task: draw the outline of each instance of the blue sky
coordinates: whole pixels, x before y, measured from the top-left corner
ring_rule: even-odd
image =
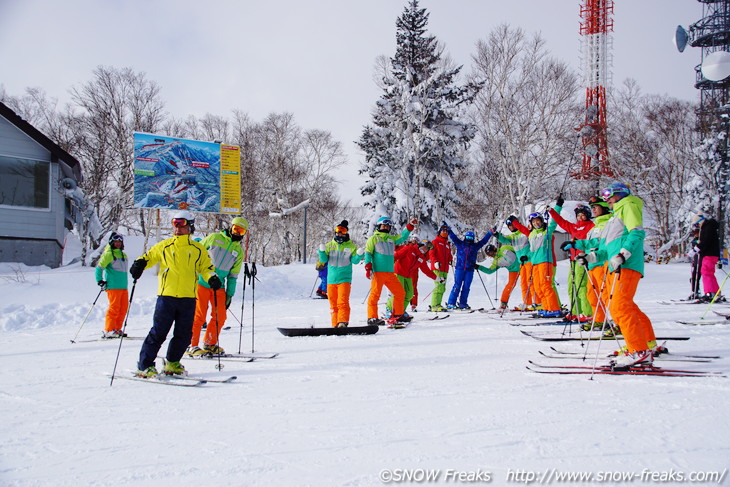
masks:
[[[395,21],[406,5],[406,0],[297,0],[209,0],[0,0],[0,83],[10,95],[20,95],[26,87],[39,87],[63,103],[68,100],[68,89],[90,80],[92,70],[99,65],[130,67],[160,84],[168,112],[178,118],[209,113],[226,116],[238,108],[259,121],[272,112],[291,112],[302,128],[329,130],[342,143],[352,165],[339,176],[353,179],[361,157],[354,144],[364,125],[370,123],[370,111],[380,93],[373,80],[375,58],[381,55],[392,56],[395,49]],[[619,86],[628,76],[636,79],[643,91],[699,101],[699,92],[694,89],[694,66],[700,62],[700,49],[690,47],[680,55],[671,42],[677,24],[687,26],[702,17],[702,4],[693,0],[616,0],[613,40],[613,83]],[[455,62],[469,68],[477,40],[484,39],[497,24],[505,23],[532,32],[540,31],[553,55],[580,70],[579,0],[524,0],[517,2],[490,0],[420,0],[430,14],[429,32],[437,36]]]

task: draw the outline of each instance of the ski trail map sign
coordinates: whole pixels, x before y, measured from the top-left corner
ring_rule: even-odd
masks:
[[[216,213],[239,214],[241,209],[240,192],[240,147],[236,146],[134,132],[134,207],[164,209],[187,209],[192,211]]]

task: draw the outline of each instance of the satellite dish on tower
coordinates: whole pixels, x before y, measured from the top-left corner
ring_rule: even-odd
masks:
[[[701,70],[702,73],[705,78],[712,81],[720,81],[730,76],[730,52],[724,51],[716,51],[705,57],[702,63]]]
[[[674,36],[673,41],[676,47],[680,53],[683,52],[688,42],[688,34],[686,30],[680,25],[678,25]]]

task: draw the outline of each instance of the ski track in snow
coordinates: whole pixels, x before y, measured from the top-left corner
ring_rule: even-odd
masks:
[[[75,265],[58,269],[26,268],[27,282],[15,282],[11,265],[0,263],[0,293],[0,331],[5,345],[0,357],[2,423],[0,427],[0,484],[16,486],[141,485],[215,485],[378,486],[381,469],[431,469],[492,472],[492,485],[506,485],[509,470],[585,472],[697,471],[727,468],[729,426],[721,417],[730,397],[730,381],[720,378],[686,378],[537,375],[526,370],[527,360],[549,363],[537,350],[559,349],[584,351],[578,342],[544,344],[523,335],[504,318],[480,313],[454,315],[443,321],[418,321],[427,313],[417,312],[413,325],[399,331],[382,328],[372,336],[286,338],[278,333],[276,326],[328,326],[328,301],[309,299],[316,274],[313,264],[260,268],[255,288],[255,350],[281,353],[278,358],[247,363],[225,361],[223,371],[215,370],[216,361],[183,361],[192,375],[204,377],[239,376],[232,384],[208,384],[196,388],[166,387],[119,380],[108,387],[119,341],[71,343],[98,292],[92,270]],[[730,333],[726,327],[693,327],[674,323],[675,319],[698,320],[706,306],[656,304],[661,299],[686,297],[688,264],[646,265],[647,277],[640,283],[637,302],[653,321],[657,334],[691,336],[688,342],[668,342],[671,352],[722,355],[711,363],[671,363],[673,368],[729,371]],[[155,305],[156,277],[148,270],[137,285],[126,331],[132,336],[146,335]],[[352,295],[352,324],[364,324],[367,284],[362,267],[356,267]],[[107,302],[102,294],[77,339],[92,339],[101,333]],[[122,341],[117,374],[134,369],[141,341]],[[252,288],[246,290],[241,351],[251,351]],[[240,324],[230,315],[220,344],[229,351],[238,351]],[[492,308],[480,281],[474,280],[470,305]],[[567,262],[560,262],[557,272],[561,299],[567,298]],[[422,310],[428,305],[431,280],[419,279]],[[238,319],[241,315],[241,282],[231,308]],[[482,276],[492,300],[496,297],[494,276]],[[588,343],[588,364],[593,364],[597,343]],[[615,344],[603,341],[600,354],[608,353]],[[500,271],[498,291],[507,279]]]

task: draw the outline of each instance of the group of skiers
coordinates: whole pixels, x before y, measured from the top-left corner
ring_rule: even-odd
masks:
[[[137,376],[152,377],[159,375],[154,362],[171,329],[174,333],[168,345],[163,372],[169,375],[182,375],[186,370],[179,360],[186,354],[193,356],[223,354],[224,350],[219,345],[219,335],[225,323],[227,310],[234,295],[244,256],[241,241],[248,229],[248,222],[242,217],[234,217],[229,228],[211,234],[199,241],[192,238],[195,220],[191,212],[185,210],[176,213],[172,218],[173,236],[160,242],[134,261],[128,270],[135,283],[141,277],[144,270],[159,264],[158,285],[158,296],[153,318],[153,324],[140,349]],[[123,323],[128,307],[127,257],[124,252],[123,236],[113,233],[96,269],[97,283],[108,291],[109,305],[105,323],[104,338],[116,338],[123,336]],[[198,347],[202,328],[207,321],[207,325],[203,340],[203,348]],[[205,319],[210,307],[212,316]]]
[[[371,282],[367,310],[368,325],[401,324],[411,319],[406,310],[413,293],[413,278],[421,271],[435,282],[429,311],[443,311],[451,309],[470,309],[468,299],[474,271],[492,273],[501,268],[508,269],[508,281],[500,296],[500,309],[507,309],[511,292],[521,279],[523,310],[536,310],[538,316],[559,318],[580,324],[583,330],[601,329],[605,336],[623,335],[626,345],[616,353],[615,365],[621,367],[652,362],[654,356],[667,350],[657,343],[651,321],[633,301],[639,282],[644,273],[644,254],[643,201],[634,195],[625,183],[615,181],[585,203],[575,207],[576,223],[560,217],[564,201],[561,194],[545,213],[531,213],[525,226],[514,215],[506,219],[507,235],[490,228],[478,242],[474,231],[467,231],[461,239],[444,223],[432,241],[407,241],[419,220],[412,218],[399,235],[390,235],[394,223],[387,217],[381,217],[363,251],[351,243],[345,226],[336,227],[336,239],[320,248],[319,261],[329,263],[330,270],[345,267],[348,298],[352,274],[351,267],[364,257],[366,276]],[[570,309],[563,311],[554,282],[556,261],[553,235],[558,225],[570,235],[570,240],[563,243],[560,249],[570,252],[569,289]],[[349,306],[343,292],[337,299],[330,298],[333,326],[348,326]],[[705,293],[717,293],[719,287],[714,277],[715,258],[703,259]],[[379,317],[377,304],[384,286],[392,293],[385,318]],[[477,265],[479,250],[486,244],[485,253],[493,259],[490,267]],[[454,284],[444,307],[445,281],[453,265]],[[495,235],[501,246],[487,245]]]
[[[365,275],[370,282],[367,306],[367,324],[398,326],[413,319],[406,311],[416,292],[415,281],[420,271],[435,282],[428,311],[439,312],[452,309],[470,310],[468,299],[475,270],[489,274],[502,267],[508,270],[508,281],[500,297],[500,310],[506,310],[512,291],[521,280],[522,310],[535,310],[540,317],[553,317],[580,324],[584,330],[601,329],[607,337],[622,333],[626,346],[616,354],[615,366],[651,363],[655,355],[667,349],[657,344],[651,322],[633,300],[644,266],[643,202],[623,183],[617,181],[575,208],[576,223],[559,216],[565,201],[561,194],[545,213],[531,213],[525,226],[514,215],[506,218],[507,235],[491,227],[479,241],[472,230],[459,237],[444,222],[433,241],[410,238],[419,220],[411,217],[400,234],[392,235],[393,221],[388,217],[380,217],[364,247],[359,249],[350,239],[347,219],[335,226],[333,240],[319,246],[318,256],[327,273],[322,293],[329,301],[332,327],[347,327],[350,320],[350,300],[353,266],[364,261]],[[195,217],[188,211],[180,211],[172,217],[173,236],[155,245],[128,268],[135,283],[145,269],[160,264],[158,294],[152,327],[141,348],[138,364],[138,376],[156,377],[155,359],[171,328],[173,332],[165,359],[164,374],[184,374],[180,360],[185,353],[191,356],[224,354],[218,342],[236,286],[244,257],[241,242],[249,223],[242,217],[233,218],[230,227],[198,241],[192,238]],[[95,271],[98,284],[107,291],[109,306],[105,322],[104,338],[120,337],[129,302],[123,236],[113,233]],[[705,296],[719,296],[719,287],[713,271],[720,255],[716,221],[703,215],[697,220],[698,238],[696,244]],[[559,224],[571,237],[559,247],[570,252],[569,288],[570,306],[566,313],[562,308],[554,282],[556,261],[552,235]],[[378,303],[384,286],[391,292],[385,317],[379,316]],[[477,264],[480,249],[486,245],[485,253],[493,259],[490,268]],[[444,307],[445,283],[453,266],[454,284]],[[208,323],[201,348],[200,335],[203,324]],[[495,236],[499,247],[487,243]],[[693,287],[698,280],[693,271]]]

